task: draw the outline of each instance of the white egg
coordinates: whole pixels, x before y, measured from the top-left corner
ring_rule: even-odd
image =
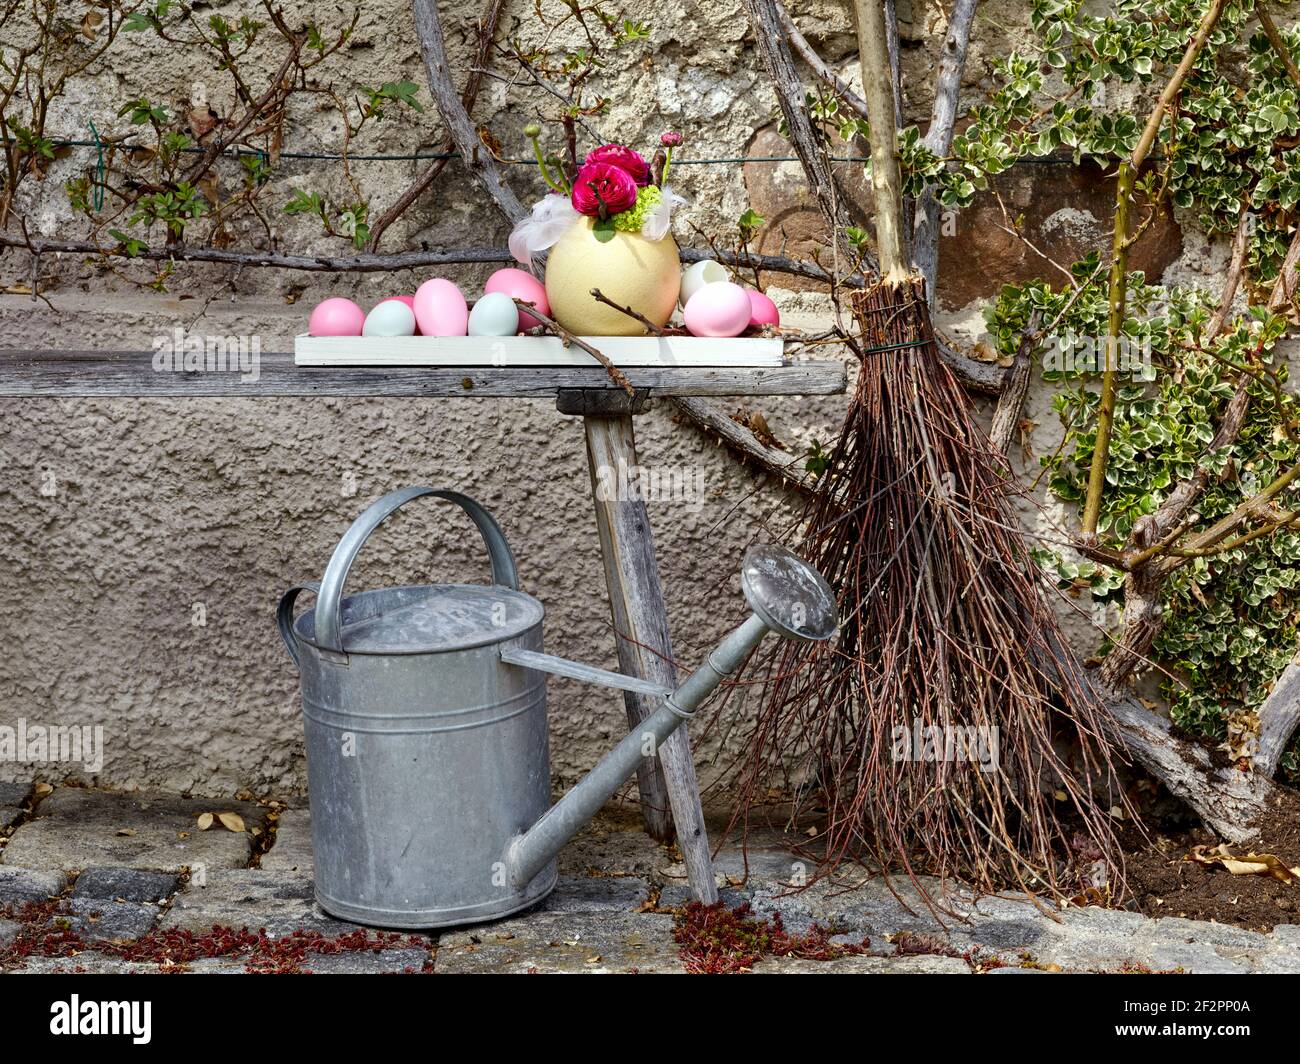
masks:
[[[684,308],[694,294],[706,284],[729,281],[731,277],[722,265],[712,260],[701,260],[688,267],[682,274],[679,299],[680,305]]]
[[[416,324],[415,316],[411,308],[401,301],[393,299],[384,301],[376,305],[365,317],[362,330],[362,337],[393,337],[414,335]]]
[[[469,314],[468,336],[514,336],[519,330],[519,313],[516,305],[510,296],[502,292],[493,292],[481,296],[475,303]]]

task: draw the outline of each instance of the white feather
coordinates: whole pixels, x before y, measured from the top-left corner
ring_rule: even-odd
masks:
[[[511,233],[508,242],[509,249],[516,260],[531,267],[533,256],[553,246],[581,216],[567,196],[551,193],[535,204],[530,216],[517,223]]]
[[[661,198],[648,214],[641,228],[641,236],[652,241],[659,241],[667,235],[670,229],[673,210],[677,207],[686,205],[689,201],[672,191],[670,187],[665,186],[661,191]]]

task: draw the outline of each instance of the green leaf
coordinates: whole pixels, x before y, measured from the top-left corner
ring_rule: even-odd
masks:
[[[148,250],[147,244],[117,229],[111,229],[107,231],[122,247],[127,257],[135,257]]]
[[[323,216],[325,209],[324,201],[320,194],[315,192],[308,192],[302,189],[295,189],[292,198],[282,209],[283,213],[292,215],[303,214],[317,214]]]
[[[747,208],[738,220],[737,225],[743,242],[749,243],[765,223],[765,219],[751,208]]]
[[[612,240],[616,232],[616,228],[613,218],[596,219],[593,225],[593,234],[598,241],[603,243]]]

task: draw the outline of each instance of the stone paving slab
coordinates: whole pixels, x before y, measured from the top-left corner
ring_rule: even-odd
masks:
[[[673,861],[672,849],[650,838],[639,826],[629,826],[625,816],[613,825],[600,818],[588,824],[558,855],[558,867],[560,874],[583,876],[595,874],[618,876],[649,876]]]
[[[376,953],[372,951],[362,952],[350,951],[337,954],[309,955],[301,965],[304,971],[316,974],[390,974],[419,973],[432,957],[432,950],[412,948],[393,948]]]
[[[248,828],[264,826],[263,810],[253,804],[227,800],[191,799],[148,793],[117,793],[62,787],[42,800],[35,817],[17,829],[0,855],[1,864],[56,871],[112,866],[178,871],[184,867],[213,869],[244,868],[251,858],[253,835],[228,831],[219,825],[200,832],[195,821],[202,812],[238,812]]]
[[[872,939],[871,953],[892,949],[888,939],[906,931],[979,958],[995,958],[1008,966],[1031,965],[1054,966],[1065,971],[1115,971],[1125,967],[1212,973],[1287,970],[1292,963],[1300,966],[1300,940],[1292,925],[1282,925],[1270,935],[1226,925],[1175,918],[1151,919],[1135,912],[1086,907],[1047,914],[1023,897],[948,898],[948,905],[960,918],[929,912],[916,888],[904,880],[892,883],[897,898],[879,877],[846,891],[844,883],[819,882],[799,893],[766,886],[752,891],[754,910],[761,915],[780,915],[788,932],[805,933],[813,924],[842,933],[842,942],[864,934]],[[930,889],[936,889],[936,881],[921,881]]]
[[[1255,966],[1244,959],[1234,959],[1224,956],[1210,946],[1177,942],[1157,942],[1152,945],[1148,953],[1139,961],[1155,971],[1181,971],[1190,974],[1249,974]],[[1105,967],[1113,968],[1113,964]]]
[[[297,874],[254,869],[209,871],[202,884],[192,879],[182,893],[178,894],[160,924],[162,930],[177,928],[202,933],[217,925],[266,929],[272,935],[284,934],[299,928],[335,935],[356,929],[357,925],[336,920],[323,912],[315,903],[312,880]]]
[[[662,888],[659,899],[658,908],[666,910],[673,910],[681,908],[697,899],[692,889],[684,883],[673,883]],[[718,891],[720,902],[733,909],[744,903],[752,903],[752,893],[730,886],[721,886]]]
[[[153,872],[129,868],[98,867],[85,870],[76,880],[72,894],[73,900],[88,899],[162,903],[180,888],[180,878],[177,874]]]
[[[649,902],[650,887],[647,881],[634,877],[618,877],[604,876],[588,877],[560,875],[554,890],[534,911],[565,913],[633,912]]]
[[[6,919],[0,918],[0,948],[5,947],[12,943],[22,929],[22,925],[15,921]]]
[[[1020,896],[971,898],[951,891],[943,901],[948,912],[931,911],[920,888],[936,893],[938,881],[885,880],[856,872],[793,890],[815,874],[792,850],[803,838],[755,831],[751,834],[748,869],[737,845],[725,846],[716,861],[723,902],[731,908],[749,902],[758,916],[780,916],[788,933],[803,934],[815,924],[831,933],[833,943],[856,944],[869,937],[869,953],[830,961],[767,957],[755,965],[755,974],[942,973],[1043,974],[1050,971],[1180,970],[1190,972],[1300,972],[1300,925],[1280,925],[1270,934],[1172,917],[1153,920],[1135,912],[1089,908],[1044,911]],[[0,908],[64,896],[60,917],[88,940],[130,940],[154,927],[204,933],[216,925],[264,929],[275,938],[303,928],[332,937],[358,928],[326,915],[313,901],[310,812],[286,809],[279,818],[274,843],[251,870],[252,837],[215,829],[199,834],[193,821],[199,812],[235,809],[250,826],[266,822],[257,807],[235,803],[60,788],[47,797],[0,854]],[[436,946],[435,972],[683,972],[673,935],[673,913],[693,898],[674,849],[645,837],[635,816],[620,808],[595,820],[562,852],[557,889],[536,908],[495,923],[451,930],[426,938],[430,949],[401,942],[393,949],[306,956],[302,968],[322,973],[420,971]],[[90,950],[70,959],[33,959],[26,971],[154,971],[153,964],[123,962]],[[195,973],[244,973],[247,957],[204,958],[184,968]],[[17,924],[0,911],[0,947],[17,933]],[[197,870],[186,881],[175,871],[185,865]]]
[[[480,927],[441,935],[434,965],[434,973],[451,974],[494,972],[522,974],[543,973],[679,972],[683,970],[672,935],[673,919],[667,915],[613,912],[574,914],[535,912]]]
[[[156,973],[160,970],[153,963],[127,961],[97,953],[86,951],[67,958],[35,957],[28,958],[24,967],[9,970],[5,974],[32,975],[59,974],[145,974]]]
[[[746,849],[742,851],[738,842],[729,842],[714,857],[715,879],[719,887],[747,887],[789,888],[806,883],[815,876],[815,866],[807,858],[792,852],[796,842],[791,838],[770,830],[755,830],[750,833]],[[678,860],[657,868],[655,877],[672,885],[685,885],[687,881],[685,865]]]
[[[60,895],[68,886],[68,876],[62,872],[48,872],[32,869],[0,865],[0,907],[16,907],[31,902],[41,902]]]
[[[1277,925],[1272,932],[1272,937],[1277,945],[1300,950],[1300,924]]]
[[[111,900],[78,898],[74,897],[69,903],[70,913],[66,918],[70,929],[76,931],[87,941],[125,942],[137,940],[153,929],[160,915],[159,907],[148,903],[120,902]]]
[[[31,784],[27,783],[12,783],[0,782],[0,830],[5,829],[22,815],[22,804],[32,789]]]
[[[778,974],[782,975],[801,974],[950,974],[971,975],[971,967],[961,958],[929,955],[921,956],[886,957],[866,955],[854,955],[827,961],[793,957],[768,957],[758,962],[752,970],[754,974]]]
[[[754,911],[768,917],[779,915],[788,931],[798,934],[805,933],[814,923],[826,930],[864,933],[874,940],[883,940],[886,935],[902,931],[942,934],[946,925],[931,912],[919,891],[905,880],[895,880],[891,885],[878,878],[856,879],[837,882],[819,881],[802,890],[796,890],[782,884],[760,884],[752,891]]]
[[[380,951],[348,951],[336,954],[310,954],[298,965],[304,973],[327,975],[338,974],[382,975],[421,973],[432,958],[432,949],[400,947]],[[185,973],[199,975],[248,974],[247,965],[249,958],[241,955],[198,959],[184,965]]]
[[[1300,974],[1300,956],[1294,950],[1277,949],[1263,955],[1252,968],[1255,974]]]
[[[1125,914],[1132,916],[1138,923],[1137,938],[1176,941],[1189,944],[1201,944],[1241,951],[1257,951],[1269,948],[1271,944],[1270,936],[1260,932],[1212,922],[1198,921],[1177,917],[1169,917],[1150,920],[1136,914]]]
[[[310,811],[305,809],[291,809],[282,811],[276,823],[276,831],[273,846],[261,857],[260,866],[264,870],[282,872],[296,872],[310,878],[314,875],[314,870]]]
[[[244,975],[249,974],[246,966],[246,958],[238,956],[224,957],[202,958],[187,963],[183,966],[185,974],[220,975]],[[159,970],[154,966],[153,971]]]

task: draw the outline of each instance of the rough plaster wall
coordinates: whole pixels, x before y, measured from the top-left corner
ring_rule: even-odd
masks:
[[[0,632],[9,648],[0,667],[0,720],[104,726],[103,784],[210,792],[303,790],[305,779],[295,673],[273,627],[279,593],[294,580],[319,577],[335,541],[367,502],[393,487],[418,483],[455,485],[497,512],[518,554],[524,587],[546,603],[548,650],[607,667],[616,667],[580,423],[539,402],[366,400],[0,401]],[[264,350],[287,350],[313,302],[335,293],[368,304],[394,291],[412,291],[426,275],[340,277],[194,266],[178,269],[166,295],[146,292],[66,256],[41,265],[53,310],[19,296],[0,296],[3,347],[139,349],[179,325],[199,334],[259,337]],[[738,155],[774,106],[743,37],[747,23],[738,0],[703,8],[688,2],[630,14],[653,19],[654,37],[636,53],[655,60],[611,73],[598,90],[617,101],[600,128],[634,143],[649,143],[669,126],[687,131],[695,157]],[[744,544],[784,495],[755,492],[755,479],[723,452],[659,410],[637,420],[642,462],[704,475],[705,497],[697,505],[651,504],[678,658],[688,667],[743,611],[735,574]],[[96,77],[80,80],[52,114],[52,134],[80,138],[91,115],[104,135],[125,132],[125,119],[112,119],[119,101],[143,94],[174,109],[201,98],[228,114],[221,78],[147,35],[137,35],[122,58]],[[482,579],[485,568],[474,528],[426,503],[397,518],[368,543],[350,584],[357,588],[419,579]],[[507,229],[453,163],[421,206],[391,228],[384,248],[503,244]],[[553,769],[565,781],[590,767],[626,728],[621,695],[559,679],[550,684]],[[406,3],[366,3],[352,45],[331,67],[341,84],[424,77]],[[738,217],[747,202],[738,167],[681,167],[677,181],[698,205],[701,224]],[[70,218],[61,184],[88,163],[75,152],[57,162],[43,185],[29,184],[25,207],[40,233],[64,233]],[[488,81],[476,112],[514,150],[541,100]],[[374,128],[353,149],[371,153],[431,149],[442,137],[436,117],[407,115]],[[763,405],[783,439],[827,438],[839,402],[778,400]],[[338,165],[285,160],[266,201],[281,204],[300,186],[344,198]],[[300,103],[290,121],[291,149],[336,151],[340,140],[337,115],[313,113]],[[361,189],[380,207],[393,199],[416,171],[415,163],[356,164]],[[442,3],[454,68],[464,71],[477,4]],[[300,220],[274,218],[283,247],[338,254],[347,250]],[[478,291],[490,268],[446,270],[468,292]],[[526,199],[542,191],[530,170],[515,168],[510,178]],[[338,25],[346,5],[311,5],[313,19]],[[11,254],[0,267],[6,283],[25,279],[27,265]],[[0,762],[0,778],[30,778],[31,767]],[[532,2],[513,0],[502,21],[529,17]],[[267,56],[249,68],[264,79],[276,62]],[[702,742],[701,764],[719,744]]]
[[[614,661],[580,425],[542,401],[206,400],[0,401],[0,721],[104,725],[107,757],[99,782],[119,787],[158,786],[210,794],[302,790],[305,778],[293,671],[271,619],[280,591],[301,578],[318,578],[338,536],[368,501],[399,485],[452,484],[481,499],[500,516],[519,558],[524,587],[546,603],[548,650],[610,668]],[[426,275],[338,276],[181,266],[164,296],[135,288],[99,268],[66,258],[41,264],[52,309],[19,296],[0,296],[3,348],[141,348],[178,325],[207,334],[258,336],[265,350],[285,350],[314,301],[343,293],[363,303],[415,287]],[[687,156],[740,156],[774,109],[738,0],[670,0],[649,12],[629,3],[626,12],[654,22],[645,62],[609,67],[598,88],[617,102],[599,124],[605,135],[644,145],[669,126],[688,134]],[[699,507],[659,504],[651,512],[678,659],[688,666],[743,613],[734,575],[742,549],[765,518],[777,529],[789,518],[788,497],[756,482],[733,458],[659,409],[637,420],[642,463],[704,471],[706,495]],[[119,101],[143,92],[174,107],[203,93],[222,114],[230,107],[217,73],[193,69],[187,57],[141,36],[132,55],[79,82],[54,112],[54,134],[81,137],[89,114],[106,134]],[[369,542],[350,585],[356,588],[417,579],[480,579],[486,568],[472,526],[425,502]],[[506,229],[453,163],[423,205],[391,228],[384,248],[503,243]],[[564,680],[550,682],[553,768],[569,781],[595,761],[625,727],[621,697]],[[424,78],[405,3],[380,0],[364,5],[354,45],[333,63],[334,76],[353,83]],[[680,166],[676,181],[695,203],[687,217],[703,226],[729,226],[748,203],[740,167]],[[939,4],[903,0],[907,113],[915,119],[927,113]],[[853,74],[853,28],[842,0],[806,0],[791,5],[814,43]],[[796,446],[832,433],[844,400],[763,400],[776,434]],[[979,18],[968,80],[977,91],[987,55],[1007,50],[1026,14],[1022,3],[991,0]],[[539,101],[488,81],[476,112],[514,152]],[[62,233],[70,221],[61,183],[88,163],[75,153],[57,163],[44,185],[29,184],[27,208],[41,233]],[[371,152],[429,149],[441,138],[436,118],[429,113],[382,124],[354,149]],[[295,185],[343,196],[336,167],[285,160],[267,202],[283,203]],[[292,149],[337,150],[338,118],[299,106],[290,123]],[[391,201],[416,172],[412,163],[364,163],[355,172],[378,209]],[[442,3],[454,68],[464,70],[476,4]],[[275,218],[283,247],[335,253],[343,249],[299,220]],[[824,321],[824,296],[773,292],[794,323]],[[1055,446],[1054,420],[1037,392],[1030,403],[1038,454]],[[0,260],[2,284],[26,280],[27,263],[12,255]],[[490,270],[466,267],[444,272],[474,293]],[[697,737],[704,778],[722,740],[713,733]],[[509,176],[525,199],[540,191],[527,170]],[[313,18],[338,23],[343,5],[311,4]],[[30,767],[0,762],[0,779],[30,778]],[[528,18],[532,0],[509,0],[505,18]],[[1214,271],[1198,247],[1186,270]],[[969,309],[948,324],[980,329]]]
[[[609,668],[617,668],[591,505],[581,421],[559,415],[551,402],[488,400],[207,400],[0,400],[0,617],[8,650],[0,670],[0,720],[104,726],[106,762],[99,781],[122,787],[157,786],[200,793],[302,789],[304,778],[295,672],[274,630],[274,609],[282,589],[301,579],[318,579],[338,538],[368,501],[396,487],[420,483],[454,486],[481,500],[501,519],[519,560],[523,587],[546,603],[548,650]],[[689,667],[744,611],[735,574],[743,548],[764,518],[781,528],[780,492],[755,493],[756,481],[725,452],[658,410],[637,420],[642,463],[703,475],[703,499],[650,504],[678,656]],[[486,557],[473,526],[439,502],[409,505],[368,542],[348,583],[351,589],[428,580],[484,580]],[[8,343],[119,348],[144,346],[183,305],[173,301],[116,299],[111,310],[86,308],[84,297],[63,301],[57,314],[9,296],[0,303]],[[572,780],[617,739],[626,726],[621,695],[557,678],[550,683],[553,769],[561,779]],[[209,316],[212,328],[264,336],[268,349],[285,349],[302,316],[297,309],[243,301],[237,314]],[[769,406],[774,428],[785,436],[829,433],[832,408],[794,412],[794,400]],[[27,776],[27,766],[0,763],[0,778]],[[52,476],[57,494],[41,494]]]

